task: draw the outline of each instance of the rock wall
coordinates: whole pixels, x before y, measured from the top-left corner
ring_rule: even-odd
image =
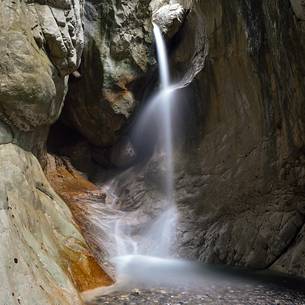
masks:
[[[58,119],[67,90],[68,75],[77,69],[80,63],[84,40],[82,23],[83,15],[83,0],[63,0],[33,1],[8,0],[0,2],[0,218],[0,241],[1,245],[0,276],[2,283],[0,290],[0,303],[8,305],[13,304],[83,304],[77,292],[100,286],[105,274],[96,262],[73,220],[71,212],[49,185],[34,154],[39,157],[41,163],[45,165],[46,157],[45,143],[47,138],[49,126]]]
[[[304,275],[303,253],[305,245],[303,238],[304,219],[304,129],[305,125],[303,76],[305,65],[302,55],[304,51],[304,24],[297,19],[289,1],[275,1],[271,3],[246,1],[203,1],[199,5],[204,18],[209,44],[209,52],[205,68],[192,86],[199,113],[194,129],[199,127],[200,133],[192,139],[197,143],[192,150],[186,150],[186,172],[179,175],[177,180],[178,196],[183,209],[189,206],[189,223],[193,223],[195,235],[200,237],[194,242],[186,231],[182,238],[185,249],[194,250],[193,254],[204,261],[248,266],[256,268],[272,268]],[[195,219],[193,212],[201,214],[201,220]]]
[[[163,26],[164,31],[171,28],[170,35],[174,35],[181,24],[178,19],[183,20],[183,9],[188,9],[192,1],[175,1],[170,5],[168,0],[164,1],[139,0],[129,1],[125,0],[117,2],[107,0],[99,2],[92,0],[87,0],[85,4],[85,47],[81,65],[78,76],[70,80],[70,87],[63,114],[63,121],[71,127],[79,131],[93,146],[108,147],[117,142],[127,122],[135,111],[151,81],[153,69],[156,63],[152,29],[153,14],[162,8],[162,12],[155,15],[161,15],[162,20],[167,20]]]
[[[66,205],[53,190],[46,179],[38,161],[31,153],[27,152],[13,144],[0,145],[0,233],[1,247],[0,274],[2,282],[0,290],[0,304],[24,304],[28,305],[39,304],[83,304],[77,292],[97,287],[96,283],[100,284],[98,279],[104,277],[103,273],[91,255],[85,242],[73,220],[71,212]]]
[[[184,123],[184,132],[176,133],[176,195],[181,215],[178,239],[180,256],[197,258],[204,262],[237,265],[260,269],[269,268],[305,276],[304,253],[305,249],[304,230],[305,216],[304,211],[305,195],[304,130],[305,124],[304,101],[305,91],[303,81],[305,62],[303,58],[304,50],[304,25],[296,8],[296,1],[261,1],[233,0],[208,0],[195,3],[181,31],[178,46],[172,56],[175,79],[181,79],[193,64],[194,54],[190,45],[197,46],[206,64],[187,89],[180,90],[182,101],[177,103],[184,110],[178,122]],[[144,203],[150,205],[160,199],[160,172],[160,157],[154,156],[149,162],[133,170],[128,179],[118,178],[118,192],[123,207],[138,208]],[[192,34],[194,29],[207,35],[200,36]],[[200,44],[197,37],[202,37]]]
[[[83,45],[83,33],[81,19],[83,8],[82,0],[56,1],[1,1],[0,24],[1,28],[0,35],[1,46],[0,51],[1,60],[0,75],[1,92],[0,97],[0,108],[1,128],[0,143],[14,142],[28,150],[34,151],[38,155],[42,157],[49,126],[57,120],[60,114],[67,89],[68,74],[74,71],[79,64]]]

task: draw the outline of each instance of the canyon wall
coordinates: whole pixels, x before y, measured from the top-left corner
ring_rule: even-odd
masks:
[[[176,101],[177,108],[181,107],[182,113],[176,126],[176,196],[180,211],[180,221],[178,239],[178,251],[180,256],[196,259],[206,262],[245,266],[258,269],[271,269],[305,276],[304,262],[305,242],[304,238],[305,208],[304,185],[305,181],[304,134],[305,123],[304,102],[304,28],[300,3],[296,1],[249,1],[245,0],[213,1],[206,0],[195,3],[176,39],[172,44],[171,61],[174,80],[184,80],[189,71],[201,71],[186,89],[180,90],[180,100]],[[121,201],[122,209],[143,209],[148,215],[157,208],[156,204],[162,197],[162,156],[156,155],[117,178],[117,193]],[[201,65],[196,68],[198,55],[201,54]],[[199,51],[192,53],[195,48]]]
[[[76,159],[90,157],[90,162],[118,171],[130,163],[118,159],[127,152],[125,142],[135,153],[138,164],[116,178],[118,195],[122,209],[143,209],[143,218],[138,221],[144,225],[146,216],[158,208],[155,204],[162,196],[162,154],[140,157],[139,147],[129,135],[135,112],[156,84],[155,57],[152,35],[151,15],[160,9],[160,17],[169,1],[122,1],[114,5],[112,1],[78,0],[9,0],[0,2],[0,227],[1,249],[0,270],[4,285],[1,289],[0,302],[4,304],[55,304],[81,304],[78,292],[104,283],[104,274],[92,256],[67,206],[47,182],[40,165],[49,170],[53,159],[47,157],[46,144],[50,126],[59,118],[63,107],[58,133],[53,134],[53,138],[61,138],[60,144],[73,142],[76,133]],[[262,269],[270,268],[304,276],[305,168],[304,146],[305,142],[304,73],[304,11],[301,1],[200,0],[194,1],[177,1],[185,10],[164,24],[170,52],[173,78],[180,86],[177,102],[175,138],[176,196],[180,212],[178,239],[179,256],[197,259],[205,262],[247,266]],[[97,191],[95,187],[79,178],[79,186],[72,195],[66,188],[75,187],[74,182],[65,186],[63,178],[78,179],[69,169],[53,163],[49,177],[57,191],[67,200],[77,201],[76,192]],[[82,227],[83,216],[74,214]],[[85,142],[84,151],[78,144]],[[96,198],[104,197],[97,192]]]
[[[305,274],[303,261],[304,245],[303,235],[304,219],[304,112],[303,61],[304,41],[303,7],[300,1],[276,1],[272,3],[260,1],[235,0],[230,2],[205,0],[197,2],[185,1],[179,2],[186,8],[186,16],[175,35],[167,37],[170,50],[173,81],[178,81],[181,88],[176,102],[177,114],[175,142],[177,200],[181,214],[178,238],[179,255],[207,262],[246,266],[261,269],[269,268],[301,275]],[[123,139],[123,143],[129,143],[135,155],[141,154],[140,147],[130,136],[130,127],[126,123],[144,95],[143,86],[151,91],[156,81],[151,65],[155,62],[151,44],[151,28],[143,21],[145,32],[137,20],[146,20],[150,15],[141,15],[141,4],[132,7],[124,2],[121,7],[116,8],[104,2],[104,9],[117,17],[105,23],[99,8],[93,0],[87,3],[87,38],[89,42],[80,71],[84,78],[73,79],[63,119],[69,126],[78,130],[84,138],[96,147],[104,147],[124,156],[127,146],[114,144]],[[158,208],[157,202],[162,200],[162,157],[156,153],[149,158],[115,178],[117,187],[116,191],[123,209],[143,209],[143,215],[153,214]],[[145,40],[138,45],[146,55],[141,57],[147,65],[139,65],[133,53],[135,40],[144,36]],[[104,151],[99,150],[93,159],[103,165],[116,167],[121,166],[110,158],[103,159]],[[112,40],[131,46],[128,50],[116,44],[112,45]],[[93,129],[84,121],[88,118],[97,116],[89,123],[94,125]],[[127,12],[132,12],[134,18],[126,20]],[[129,79],[130,83],[123,85],[119,79]],[[117,56],[117,50],[127,53],[121,57]],[[100,64],[92,69],[95,57]],[[100,28],[106,28],[107,35],[100,32]],[[152,1],[151,8],[161,3]],[[125,77],[133,69],[132,78]],[[115,23],[122,14],[121,24]],[[97,105],[104,105],[105,109],[97,109]],[[153,139],[153,133],[148,133],[148,138]],[[129,105],[128,112],[122,105]],[[122,39],[114,39],[118,34]]]

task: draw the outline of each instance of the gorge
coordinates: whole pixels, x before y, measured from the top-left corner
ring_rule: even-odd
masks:
[[[0,0],[0,275],[2,282],[0,289],[0,305],[137,304],[305,304],[305,154],[305,89],[304,85],[305,65],[305,8],[302,0],[132,0]],[[120,274],[127,276],[128,285],[119,286]],[[162,288],[154,283],[164,281]]]

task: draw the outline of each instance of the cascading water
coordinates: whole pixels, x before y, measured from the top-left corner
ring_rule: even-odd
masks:
[[[91,219],[103,232],[103,239],[101,243],[107,248],[110,257],[115,268],[116,277],[118,281],[123,281],[134,274],[135,266],[140,270],[144,270],[148,265],[153,266],[165,264],[169,258],[174,256],[175,252],[174,248],[176,235],[176,227],[178,215],[175,200],[174,169],[173,156],[172,109],[171,105],[175,97],[175,87],[170,85],[170,73],[166,45],[159,27],[154,24],[154,33],[156,45],[160,77],[160,85],[158,90],[147,103],[146,107],[139,116],[133,131],[133,136],[142,146],[143,136],[142,131],[148,128],[148,121],[157,120],[159,141],[155,151],[158,156],[157,160],[162,160],[161,172],[162,180],[160,191],[163,195],[157,202],[151,202],[146,210],[141,209],[127,209],[119,205],[114,185],[118,180],[118,176],[109,184],[106,190],[108,201],[105,206],[97,206],[93,209]],[[127,180],[135,176],[127,172]]]
[[[173,152],[172,126],[171,107],[171,103],[173,96],[173,92],[170,87],[170,79],[169,66],[166,46],[160,28],[154,23],[154,35],[156,43],[160,78],[160,91],[154,96],[150,102],[152,105],[152,110],[156,106],[160,106],[162,133],[161,150],[163,150],[164,156],[164,171],[165,175],[164,180],[165,199],[164,206],[164,210],[158,217],[144,237],[155,247],[151,248],[149,253],[136,253],[141,254],[163,257],[169,257],[170,255],[171,245],[174,239],[177,217],[177,211],[174,196],[174,175]],[[143,115],[148,115],[144,113]]]
[[[110,257],[114,257],[113,263],[116,268],[116,284],[108,288],[104,288],[88,291],[82,294],[83,298],[91,304],[99,304],[101,294],[110,294],[111,300],[123,304],[141,304],[156,303],[160,304],[185,303],[191,304],[193,299],[198,304],[209,303],[218,304],[221,299],[219,293],[227,295],[229,303],[236,301],[232,294],[238,294],[244,291],[246,297],[242,300],[248,299],[249,292],[254,291],[258,301],[261,302],[263,298],[256,292],[262,288],[263,295],[269,294],[268,289],[256,280],[257,274],[248,275],[242,270],[219,267],[213,267],[194,262],[173,258],[171,245],[176,242],[174,236],[176,231],[177,213],[175,201],[172,124],[172,103],[176,97],[177,90],[186,86],[190,81],[189,75],[185,75],[181,82],[171,86],[168,62],[165,44],[160,29],[154,24],[154,33],[157,47],[160,76],[160,87],[158,91],[149,101],[146,108],[142,112],[135,126],[134,135],[138,142],[145,146],[145,134],[144,130],[151,127],[149,123],[153,119],[154,123],[159,123],[159,147],[155,151],[157,161],[163,160],[163,176],[161,190],[164,194],[163,199],[155,202],[145,195],[145,204],[138,201],[120,204],[120,200],[116,196],[116,188],[113,184],[108,185],[106,204],[97,204],[94,208],[91,217],[92,223],[102,230],[102,238],[100,243],[106,247]],[[130,169],[122,179],[136,179],[136,170]],[[172,294],[178,294],[182,302],[176,300]],[[122,182],[120,178],[116,176],[114,184]],[[130,292],[132,288],[144,289]],[[274,291],[273,284],[269,290]],[[215,298],[211,297],[216,290]],[[123,197],[129,201],[128,195]],[[144,192],[142,184],[140,190]],[[143,206],[149,207],[143,210]],[[112,291],[116,293],[111,296]],[[131,196],[130,200],[135,199]],[[115,243],[115,247],[111,246]]]
[[[161,145],[160,149],[163,153],[164,167],[164,186],[165,196],[162,209],[159,214],[154,220],[150,226],[136,238],[126,234],[126,227],[124,223],[124,217],[118,220],[116,224],[116,237],[118,253],[121,257],[118,261],[122,262],[124,257],[130,262],[131,255],[154,257],[170,257],[171,247],[174,239],[177,217],[177,213],[174,196],[174,177],[173,154],[172,132],[171,111],[171,101],[173,97],[173,91],[170,87],[170,77],[168,60],[166,46],[161,31],[158,26],[154,24],[154,34],[156,43],[159,67],[160,75],[160,89],[148,103],[148,108],[142,114],[136,127],[141,129],[143,122],[145,123],[158,107],[159,114],[161,113],[161,127],[160,131]],[[122,268],[121,264],[118,268]]]
[[[154,34],[156,42],[157,49],[157,53],[159,65],[159,70],[161,86],[161,91],[160,98],[161,102],[163,130],[164,130],[163,147],[165,152],[166,174],[166,179],[165,183],[166,195],[167,200],[170,205],[174,205],[174,179],[173,156],[172,129],[171,108],[171,103],[172,93],[173,93],[170,89],[170,77],[168,60],[166,47],[160,28],[154,24]]]

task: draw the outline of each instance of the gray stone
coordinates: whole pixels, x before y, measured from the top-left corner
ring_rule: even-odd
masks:
[[[0,289],[0,303],[10,305],[16,304],[18,298],[20,303],[25,305],[54,304],[68,305],[72,304],[79,305],[83,304],[74,286],[69,269],[75,262],[70,258],[71,253],[78,255],[87,252],[86,245],[77,228],[74,224],[70,210],[49,185],[36,158],[30,153],[26,153],[20,148],[12,144],[0,145],[0,238],[1,242],[0,253],[0,271],[2,283]]]
[[[12,132],[9,127],[4,123],[0,121],[0,144],[7,144],[12,142],[13,140],[13,136]]]
[[[304,20],[305,20],[305,1],[303,0],[290,0],[291,4],[295,14],[299,19]]]

